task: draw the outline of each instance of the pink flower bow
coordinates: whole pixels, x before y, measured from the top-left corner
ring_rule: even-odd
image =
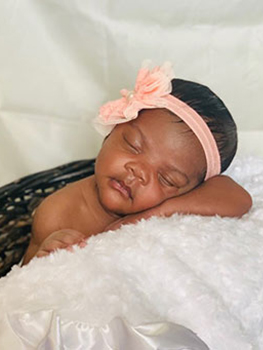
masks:
[[[151,71],[149,67],[150,61],[145,61],[138,73],[134,90],[130,91],[123,89],[120,91],[122,96],[120,99],[106,103],[100,109],[98,117],[95,119],[94,124],[98,132],[105,136],[110,133],[117,123],[118,124],[128,122],[133,119],[137,118],[139,111],[145,108],[160,108],[165,107],[165,101],[164,97],[171,93],[172,89],[171,81],[174,77],[172,66],[170,62],[166,62],[161,66],[155,66]]]

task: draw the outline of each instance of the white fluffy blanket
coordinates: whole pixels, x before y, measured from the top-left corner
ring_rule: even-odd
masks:
[[[50,310],[56,313],[63,322],[83,322],[90,326],[103,326],[115,317],[121,317],[134,326],[146,322],[170,321],[184,326],[192,330],[213,350],[249,350],[263,349],[263,159],[251,158],[236,159],[228,173],[251,193],[254,203],[252,210],[241,219],[229,218],[174,215],[170,218],[152,218],[134,225],[127,225],[114,232],[110,231],[90,238],[87,246],[83,249],[75,248],[74,252],[59,251],[46,258],[34,259],[29,265],[22,268],[15,266],[8,276],[0,280],[0,339],[4,339],[11,331],[4,331],[8,320],[15,315]],[[0,341],[1,349],[5,349],[4,340]]]

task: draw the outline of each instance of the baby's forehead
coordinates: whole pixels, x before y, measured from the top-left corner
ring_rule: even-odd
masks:
[[[128,123],[129,125],[134,126],[140,129],[150,136],[153,134],[155,135],[162,134],[161,136],[175,138],[178,134],[182,134],[186,137],[189,135],[193,135],[192,131],[186,123],[180,118],[172,112],[164,108],[155,108],[153,109],[145,109],[140,112],[137,118],[133,120]]]
[[[133,120],[132,121],[132,122],[141,124],[148,123],[153,123],[157,125],[169,124],[170,125],[171,123],[176,125],[179,124],[184,125],[189,129],[188,125],[179,117],[175,114],[169,110],[164,108],[155,108],[153,109],[144,109],[140,111],[137,118]]]

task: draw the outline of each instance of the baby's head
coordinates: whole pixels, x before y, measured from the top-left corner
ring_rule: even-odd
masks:
[[[106,209],[120,215],[139,212],[159,204],[169,198],[181,195],[193,189],[203,181],[222,172],[227,168],[234,156],[236,149],[236,126],[230,114],[220,99],[208,88],[199,84],[178,79],[171,79],[167,71],[167,66],[157,67],[156,71],[140,70],[134,92],[122,91],[123,99],[107,103],[101,108],[97,126],[101,130],[106,130],[107,137],[104,141],[96,162],[95,173],[99,197]]]

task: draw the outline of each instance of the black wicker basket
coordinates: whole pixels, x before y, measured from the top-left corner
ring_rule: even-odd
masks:
[[[39,172],[22,178],[0,188],[0,277],[6,275],[14,264],[18,263],[22,258],[26,250],[29,243],[31,233],[32,215],[34,210],[44,198],[61,188],[70,183],[92,175],[94,171],[95,158],[88,160],[81,160],[73,162],[44,171]]]

